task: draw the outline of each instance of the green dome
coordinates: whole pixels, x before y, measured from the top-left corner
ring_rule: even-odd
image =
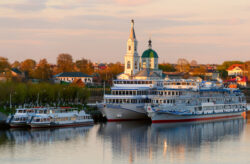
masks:
[[[141,57],[144,58],[158,58],[158,57],[157,53],[153,50],[149,48],[148,50],[144,51]]]

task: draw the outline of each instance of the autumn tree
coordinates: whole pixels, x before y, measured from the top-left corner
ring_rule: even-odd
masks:
[[[50,66],[47,61],[46,59],[42,59],[41,61],[40,59],[38,66],[37,64],[37,68],[36,68],[34,73],[34,77],[38,79],[47,80],[51,78],[52,76],[52,72],[50,68]]]
[[[105,81],[110,84],[112,83],[112,80],[116,78],[116,76],[124,71],[124,68],[120,62],[116,62],[118,63],[110,63],[107,68],[108,69],[100,70],[97,72],[100,76],[100,78],[104,81]]]
[[[94,71],[93,65],[91,61],[83,58],[81,60],[77,60],[76,62],[76,66],[79,71],[85,73],[85,74],[89,74],[89,75],[93,73]]]
[[[250,79],[250,61],[247,61],[243,64],[245,64],[245,68],[246,74],[248,78],[249,81]]]
[[[0,72],[4,72],[8,70],[10,67],[10,65],[7,58],[1,57],[0,58]]]
[[[190,63],[190,66],[197,66],[198,64],[196,60],[192,60]]]
[[[183,58],[179,58],[181,59],[178,59],[177,63],[177,67],[176,67],[179,72],[186,72],[190,71],[190,66],[189,62],[185,59]]]
[[[192,71],[194,76],[204,76],[206,73],[206,67],[202,65],[199,66],[193,69],[193,71]]]
[[[16,61],[12,63],[11,66],[13,68],[20,68],[21,64],[19,61]]]
[[[58,65],[57,73],[66,72],[72,72],[74,70],[74,66],[72,56],[69,54],[61,53],[63,54],[59,54],[59,56],[57,58],[57,67]]]
[[[27,59],[21,63],[20,68],[22,71],[27,73],[29,77],[33,78],[33,74],[36,66],[36,61],[35,61],[31,59]]]

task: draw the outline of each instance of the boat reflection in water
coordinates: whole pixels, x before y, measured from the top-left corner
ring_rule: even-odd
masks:
[[[220,141],[226,139],[236,139],[240,136],[243,131],[246,120],[242,118],[227,120],[220,121],[202,122],[184,123],[162,124],[156,124],[152,125],[151,140],[156,143],[161,143],[164,141],[163,147],[166,143],[170,147],[184,147],[190,148],[195,147],[199,147],[203,144],[208,144],[214,142]]]
[[[36,143],[40,144],[44,144],[59,141],[65,141],[72,140],[80,136],[83,136],[87,134],[92,127],[93,126],[88,126],[86,127],[77,127],[71,128],[73,127],[68,128],[48,129],[39,129],[31,130],[19,129],[6,131],[6,136],[8,140],[15,143],[16,144],[24,144],[28,142]]]
[[[180,160],[182,155],[186,157],[190,155],[190,152],[194,154],[198,151],[203,147],[223,142],[235,140],[239,140],[242,133],[244,129],[246,123],[246,119],[240,118],[235,119],[206,122],[179,123],[169,124],[159,124],[145,125],[145,123],[137,122],[121,122],[117,123],[113,122],[101,125],[98,131],[98,135],[107,142],[109,142],[112,146],[113,157],[117,160],[126,159],[130,162],[134,162],[135,163],[139,161],[147,163],[151,160],[161,161],[165,159],[161,157],[171,157],[167,159],[171,159],[176,156]],[[205,150],[209,151],[209,147]],[[185,152],[188,152],[185,156]]]

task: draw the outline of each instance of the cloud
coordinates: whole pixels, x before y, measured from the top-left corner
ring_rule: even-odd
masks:
[[[39,45],[43,44],[43,42],[39,40],[31,40],[25,39],[22,39],[18,40],[0,40],[0,44],[6,45],[5,44],[11,45],[11,44],[20,46],[21,45]]]
[[[0,7],[12,9],[16,10],[27,11],[38,11],[46,8],[46,1],[48,0],[24,0],[16,1],[14,0],[8,1],[2,0],[4,1],[0,3]]]

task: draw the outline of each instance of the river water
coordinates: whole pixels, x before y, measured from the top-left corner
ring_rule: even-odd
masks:
[[[88,127],[35,130],[14,130],[0,131],[0,164],[45,164],[52,164],[93,163],[102,164],[106,163],[121,164],[133,163],[138,164],[156,163],[189,164],[223,164],[250,163],[250,120],[240,118],[236,119],[209,122],[181,123],[175,124],[150,124],[143,122],[126,122],[98,124]]]

